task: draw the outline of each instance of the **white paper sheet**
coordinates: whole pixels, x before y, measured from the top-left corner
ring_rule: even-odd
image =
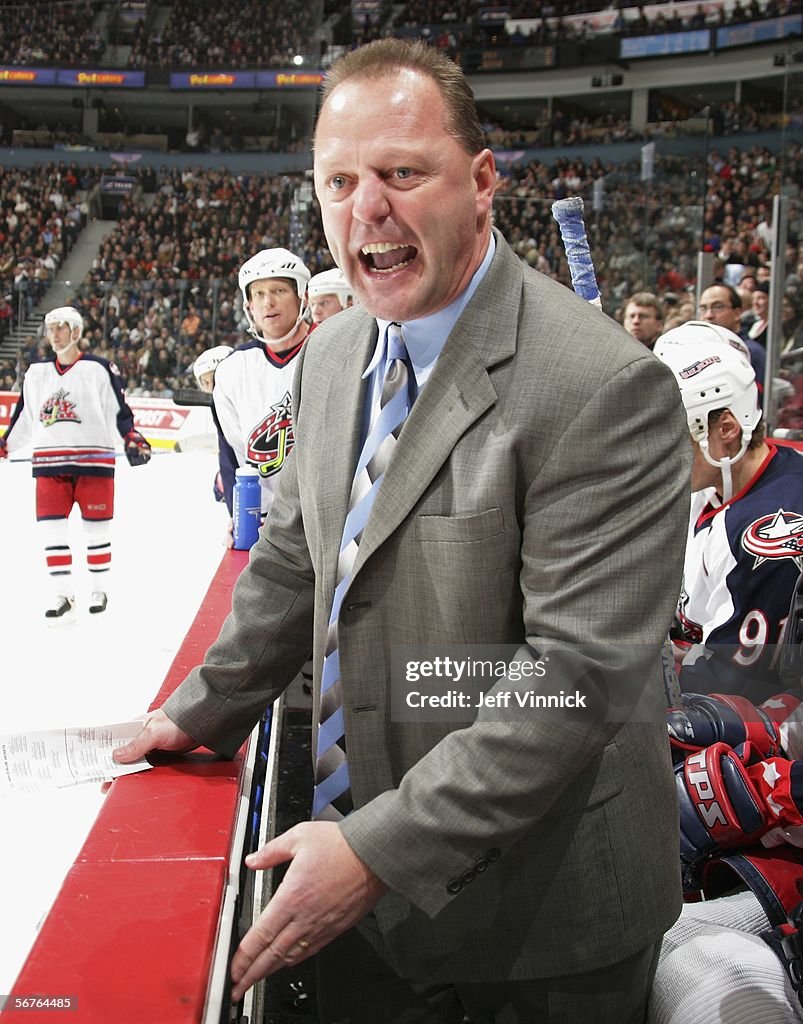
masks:
[[[77,785],[82,783],[110,781],[117,777],[148,769],[152,766],[144,759],[129,765],[121,765],[112,759],[112,750],[133,738],[141,731],[142,721],[135,721],[100,726],[57,729],[0,736],[0,796],[11,794],[29,794]]]

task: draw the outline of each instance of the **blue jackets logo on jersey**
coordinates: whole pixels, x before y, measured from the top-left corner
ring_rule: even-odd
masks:
[[[80,424],[81,421],[75,410],[75,403],[67,400],[68,393],[63,388],[58,390],[46,399],[40,408],[39,419],[44,426],[51,426],[58,422],[72,421]]]
[[[743,549],[756,556],[752,569],[758,568],[765,560],[792,559],[800,571],[803,571],[803,515],[778,508],[777,512],[760,517],[752,522],[743,532],[741,541]]]
[[[246,456],[249,463],[257,467],[261,476],[267,477],[279,472],[287,456],[292,449],[294,441],[292,418],[291,396],[288,391],[279,402],[271,407],[269,414],[252,430],[248,437]]]

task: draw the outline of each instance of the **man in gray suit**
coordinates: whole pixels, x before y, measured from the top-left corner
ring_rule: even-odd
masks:
[[[329,247],[360,302],[314,332],[300,358],[294,397],[295,446],[281,479],[271,516],[234,591],[232,612],[206,657],[119,756],[128,761],[154,748],[183,751],[202,744],[231,757],[264,711],[296,675],[314,638],[316,720],[331,696],[322,662],[337,653],[340,739],[350,782],[349,814],[331,806],[246,859],[254,869],[290,861],[283,883],[232,959],[235,999],[259,978],[322,950],[321,1020],[367,1024],[420,1021],[559,1021],[641,1022],[661,937],[680,911],[677,814],[663,714],[659,651],[677,601],[687,518],[690,451],[676,384],[664,366],[602,313],[519,262],[490,222],[496,172],[463,73],[434,48],[387,38],[350,53],[329,71],[315,142],[315,181]],[[408,711],[391,661],[422,644],[437,652],[502,644],[519,669],[480,687],[490,698],[457,718]],[[400,324],[412,401],[343,582],[343,548],[358,456],[375,428],[368,414],[383,386],[378,368],[391,360],[392,320]],[[592,711],[568,714],[516,707],[528,694],[588,696]]]

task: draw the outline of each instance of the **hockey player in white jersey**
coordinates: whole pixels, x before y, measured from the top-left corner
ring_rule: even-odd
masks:
[[[261,509],[263,521],[270,509],[277,477],[293,445],[291,394],[296,358],[311,328],[304,318],[309,271],[298,257],[284,248],[262,250],[243,264],[238,275],[244,310],[254,340],[236,349],[216,367],[213,394],[213,407],[220,431],[220,469],[226,505],[232,515],[235,472],[238,467],[252,466],[258,470],[262,491]]]
[[[207,394],[212,394],[214,386],[215,372],[218,364],[233,351],[230,345],[218,345],[203,352],[197,357],[192,366],[193,373],[200,390]]]
[[[313,324],[318,325],[337,313],[354,304],[353,292],[342,271],[338,267],[320,273],[312,277],[308,286],[308,296],[310,316]]]
[[[231,346],[225,345],[219,345],[206,350],[197,357],[192,366],[192,371],[199,389],[206,395],[213,395],[215,375],[217,367],[233,350]],[[220,469],[218,467],[213,482],[213,493],[216,501],[221,503],[224,499],[224,493]],[[213,407],[212,413],[216,428],[220,445],[222,438],[222,433],[217,416]]]
[[[32,445],[32,468],[36,486],[36,516],[45,551],[46,563],[51,583],[51,595],[45,615],[49,624],[65,624],[74,618],[75,597],[67,520],[74,504],[80,507],[86,544],[86,564],[92,583],[89,612],[101,613],[107,606],[111,560],[111,524],[114,512],[114,479],[117,436],[123,437],[125,454],[131,466],[146,464],[152,455],[149,443],[134,427],[133,415],[125,400],[118,372],[109,361],[79,350],[84,321],[73,307],[57,307],[45,316],[45,332],[54,355],[32,364],[25,375],[21,396],[4,437],[0,439],[0,459],[27,445]]]
[[[764,436],[754,371],[744,342],[728,329],[710,323],[690,322],[664,334],[655,345],[654,353],[674,371],[686,410],[694,448],[692,513],[677,620],[682,639],[691,645],[683,660],[680,676],[681,688],[688,692],[707,693],[718,691],[743,694],[758,703],[779,689],[775,662],[777,646],[795,584],[803,567],[803,456],[792,448],[775,444]]]

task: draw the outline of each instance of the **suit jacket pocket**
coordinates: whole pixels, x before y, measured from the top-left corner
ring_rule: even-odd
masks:
[[[421,514],[410,518],[407,533],[410,543],[406,556],[416,572],[410,576],[410,592],[402,597],[401,604],[417,617],[410,630],[416,641],[436,644],[453,643],[519,643],[523,636],[521,608],[522,598],[519,580],[519,534],[511,511],[497,507],[480,512],[451,516]]]
[[[505,532],[504,516],[501,508],[494,508],[481,512],[455,516],[421,515],[415,518],[415,537],[417,541],[466,543],[483,541]]]

